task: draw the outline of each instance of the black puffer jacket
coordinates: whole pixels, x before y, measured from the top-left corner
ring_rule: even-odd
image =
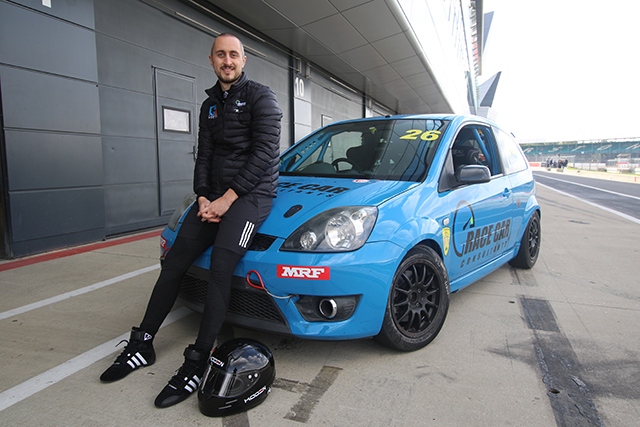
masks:
[[[282,114],[273,91],[269,88],[251,80],[243,73],[240,79],[230,88],[225,97],[219,83],[205,92],[210,96],[201,107],[199,121],[198,152],[194,175],[194,190],[197,195],[213,200],[221,196],[231,187],[240,197],[250,192],[275,198],[277,191],[280,131]]]

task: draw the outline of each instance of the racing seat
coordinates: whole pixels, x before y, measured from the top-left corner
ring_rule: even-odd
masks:
[[[376,155],[376,151],[379,139],[377,141],[374,135],[363,135],[362,145],[356,146],[347,149],[346,154],[347,159],[361,171],[372,170]]]

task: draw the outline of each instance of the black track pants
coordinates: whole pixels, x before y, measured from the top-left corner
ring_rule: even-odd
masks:
[[[213,248],[211,260],[210,278],[204,310],[195,346],[195,350],[209,351],[213,348],[216,338],[225,318],[230,299],[232,277],[234,268],[240,260],[242,256],[227,249]]]
[[[162,269],[151,296],[140,328],[154,336],[176,301],[183,277],[191,265],[209,246],[213,245],[210,266],[207,294],[203,315],[196,342],[195,350],[210,351],[225,317],[230,298],[231,282],[235,267],[247,250],[260,224],[265,220],[271,209],[272,197],[258,196],[250,194],[235,201],[220,223],[202,222],[197,216],[198,207],[195,203],[186,216],[174,243],[164,261]]]
[[[151,296],[140,328],[154,336],[176,301],[182,278],[192,263],[209,246],[194,240],[178,237],[168,254]],[[206,303],[196,343],[196,350],[210,351],[224,320],[229,302],[231,282],[234,268],[242,256],[230,250],[215,247],[212,252],[210,273]]]

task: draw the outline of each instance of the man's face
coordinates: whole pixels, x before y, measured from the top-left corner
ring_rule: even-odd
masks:
[[[209,56],[210,62],[220,82],[223,89],[226,90],[240,78],[244,66],[246,62],[246,56],[244,56],[242,46],[240,42],[237,38],[230,36],[222,36],[215,39],[212,49],[212,54]]]

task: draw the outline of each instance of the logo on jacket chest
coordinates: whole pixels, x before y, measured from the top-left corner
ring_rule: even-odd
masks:
[[[218,117],[218,112],[217,105],[213,104],[215,105],[210,106],[208,115],[208,119],[214,119]]]
[[[233,112],[236,113],[241,113],[244,111],[242,107],[244,107],[246,106],[246,102],[238,99],[235,102],[236,108],[234,108]]]

